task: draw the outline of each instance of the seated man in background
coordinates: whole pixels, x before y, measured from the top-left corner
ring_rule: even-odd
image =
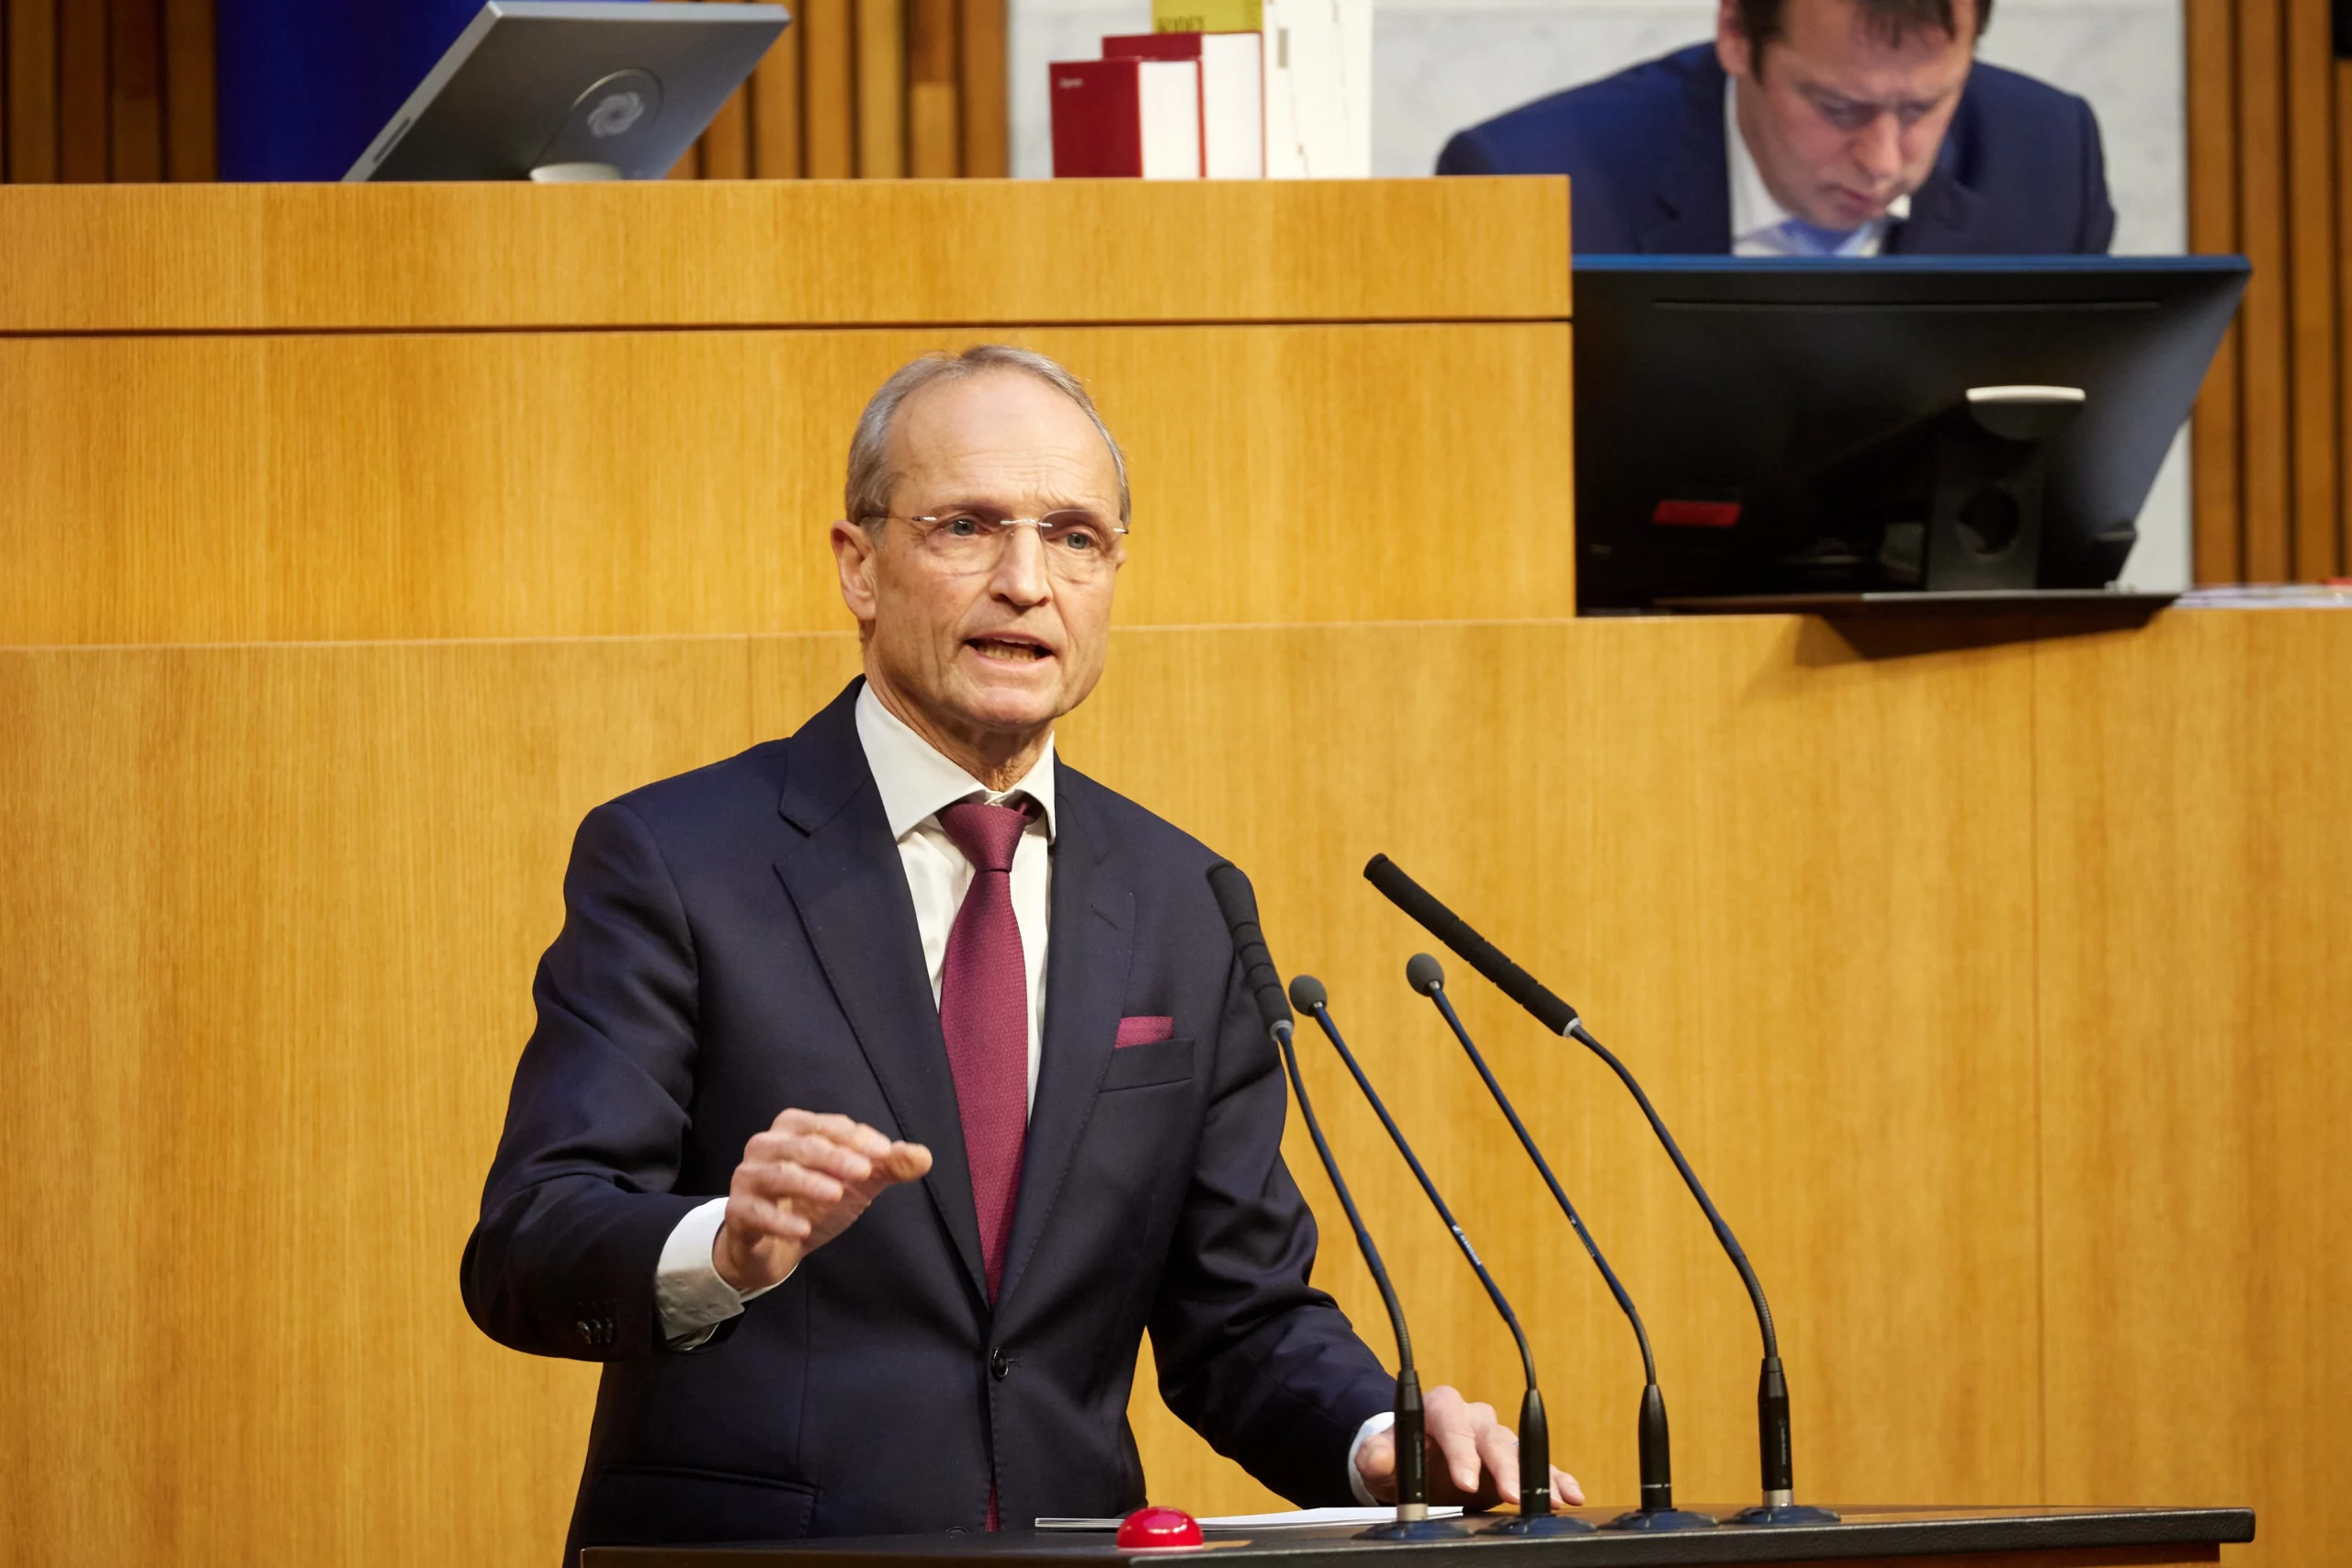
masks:
[[[1716,38],[1579,88],[1559,93],[1455,135],[1440,156],[1438,174],[1566,174],[1573,179],[1572,241],[1578,254],[1729,254],[1751,256],[2104,254],[2114,230],[2097,120],[2086,101],[1973,58],[1993,0],[1721,0]]]
[[[602,805],[581,826],[565,886],[566,920],[536,980],[537,1018],[461,1274],[465,1303],[483,1331],[515,1349],[605,1364],[570,1545],[707,1541],[1025,1527],[1039,1515],[1122,1515],[1146,1500],[1125,1408],[1147,1330],[1168,1404],[1266,1484],[1306,1506],[1394,1495],[1393,1380],[1310,1277],[1317,1228],[1280,1155],[1287,1089],[1205,881],[1207,848],[1058,761],[1052,731],[1101,676],[1130,503],[1123,458],[1078,380],[1033,352],[986,345],[914,361],[876,393],[852,439],[844,518],[829,534],[842,593],[860,632],[864,674],[793,735]],[[1486,1504],[1516,1497],[1515,1442],[1488,1408],[1440,1387],[1427,1394],[1432,1494]]]

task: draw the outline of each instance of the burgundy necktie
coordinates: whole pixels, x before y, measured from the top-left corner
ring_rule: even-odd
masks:
[[[975,875],[952,926],[942,975],[939,1011],[958,1105],[979,1230],[989,1295],[993,1303],[1001,1281],[1025,1139],[1028,1078],[1028,979],[1022,940],[1012,900],[1011,874],[1014,852],[1030,817],[1023,808],[967,801],[939,811],[941,828],[974,866]]]

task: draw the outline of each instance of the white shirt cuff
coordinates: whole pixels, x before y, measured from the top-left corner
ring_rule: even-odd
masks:
[[[1348,1477],[1351,1494],[1360,1505],[1375,1506],[1378,1500],[1370,1494],[1357,1462],[1358,1455],[1364,1443],[1373,1436],[1388,1431],[1393,1427],[1395,1420],[1394,1410],[1378,1412],[1363,1422],[1351,1443],[1347,1459]]]
[[[717,1271],[712,1252],[724,1219],[727,1199],[718,1196],[697,1206],[682,1218],[667,1238],[656,1267],[655,1299],[665,1344],[673,1350],[691,1350],[707,1342],[719,1324],[741,1314],[745,1304],[775,1286],[740,1293]]]

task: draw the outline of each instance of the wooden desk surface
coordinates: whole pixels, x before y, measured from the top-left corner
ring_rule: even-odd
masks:
[[[963,181],[637,182],[598,186],[428,185],[0,186],[0,333],[1096,323],[1180,321],[1558,320],[1569,315],[1567,181],[1522,178],[1314,182]]]

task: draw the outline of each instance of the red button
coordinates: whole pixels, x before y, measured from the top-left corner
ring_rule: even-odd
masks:
[[[1175,1508],[1148,1506],[1126,1516],[1116,1535],[1116,1546],[1131,1550],[1172,1550],[1197,1549],[1203,1545],[1203,1535],[1197,1521],[1190,1515]]]
[[[1651,522],[1660,525],[1726,528],[1736,525],[1742,513],[1742,505],[1736,502],[1713,502],[1668,499],[1658,502],[1654,509]]]

